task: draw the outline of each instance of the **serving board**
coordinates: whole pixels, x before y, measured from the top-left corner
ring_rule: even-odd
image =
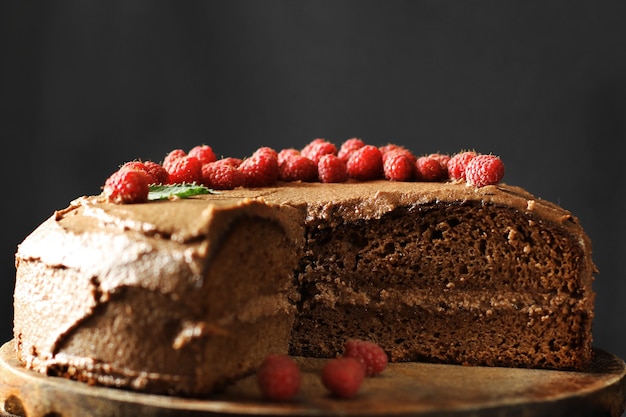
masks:
[[[272,403],[261,399],[254,375],[239,381],[220,394],[204,399],[194,399],[137,393],[113,388],[98,387],[56,377],[51,377],[24,369],[17,363],[12,341],[0,347],[0,412],[26,417],[121,416],[229,416],[271,415],[282,416],[418,416],[422,417],[555,416],[622,416],[626,403],[626,364],[616,356],[598,349],[594,350],[593,364],[584,372],[576,372],[465,366],[418,363],[391,364],[381,375],[366,380],[356,398],[349,400],[339,400],[330,396],[320,382],[319,374],[325,360],[295,357],[303,372],[302,390],[294,400],[284,403]]]

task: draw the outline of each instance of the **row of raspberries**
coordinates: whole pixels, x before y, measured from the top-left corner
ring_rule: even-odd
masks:
[[[378,375],[386,369],[388,361],[387,355],[379,345],[373,342],[357,339],[350,339],[345,344],[343,353],[339,356],[328,360],[322,368],[320,377],[322,383],[334,397],[348,399],[354,397],[358,392],[366,377],[372,377]],[[302,379],[301,372],[296,362],[290,356],[277,354],[269,354],[262,363],[257,372],[257,380],[262,396],[266,399],[272,401],[286,401],[292,399],[299,391]]]
[[[104,192],[109,201],[117,203],[146,202],[150,184],[201,184],[213,190],[233,189],[239,187],[256,187],[271,186],[280,181],[285,182],[299,181],[306,182],[341,183],[351,180],[366,181],[385,179],[392,181],[466,181],[468,185],[479,187],[498,183],[504,175],[504,165],[497,156],[465,151],[452,155],[437,153],[418,157],[402,146],[390,144],[380,147],[364,143],[360,138],[347,139],[339,148],[329,141],[318,137],[299,150],[292,148],[277,151],[268,147],[260,147],[250,157],[243,159],[228,157],[218,159],[210,145],[199,145],[187,152],[181,149],[174,150],[167,154],[161,164],[150,161],[129,161],[105,181]]]

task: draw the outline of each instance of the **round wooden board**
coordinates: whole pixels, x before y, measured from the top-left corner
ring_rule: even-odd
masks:
[[[56,377],[51,377],[24,369],[16,361],[12,340],[0,348],[0,410],[14,415],[31,417],[114,416],[234,416],[266,415],[325,416],[452,416],[457,417],[482,416],[622,416],[626,402],[626,366],[620,358],[601,350],[595,350],[594,360],[587,372],[575,372],[412,363],[390,364],[383,374],[366,380],[357,397],[351,400],[340,400],[332,398],[320,383],[319,372],[324,360],[296,357],[304,373],[302,390],[294,400],[286,403],[274,403],[262,401],[253,375],[241,380],[222,393],[206,399],[194,399],[143,394],[118,389],[92,386]]]

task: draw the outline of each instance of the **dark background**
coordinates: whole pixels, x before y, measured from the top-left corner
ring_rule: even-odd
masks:
[[[390,142],[407,146],[418,154],[440,151],[451,153],[467,148],[500,155],[506,164],[505,182],[522,186],[540,197],[557,202],[578,216],[594,243],[594,258],[598,266],[595,345],[626,358],[626,339],[623,323],[626,316],[625,225],[626,55],[626,1],[340,1],[164,2],[160,1],[4,2],[0,7],[0,124],[3,213],[0,289],[0,342],[11,339],[15,246],[42,221],[80,195],[99,193],[105,178],[123,162],[138,158],[160,161],[169,150],[207,143],[220,155],[244,157],[260,146],[301,147],[317,136],[338,143],[354,135],[378,146]]]

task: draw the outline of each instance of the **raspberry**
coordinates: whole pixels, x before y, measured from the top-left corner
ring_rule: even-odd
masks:
[[[465,180],[466,176],[466,169],[467,165],[473,158],[477,156],[477,153],[473,151],[464,151],[454,154],[449,160],[447,165],[449,177],[453,180]]]
[[[335,145],[327,140],[318,138],[319,139],[315,139],[304,147],[301,151],[301,155],[305,156],[313,161],[317,164],[322,156],[328,154],[337,154],[337,149]]]
[[[136,160],[134,161],[130,161],[123,164],[119,169],[120,170],[137,170],[149,173],[147,168],[144,162]]]
[[[337,156],[345,162],[347,162],[351,154],[356,150],[366,145],[361,139],[357,138],[352,138],[346,140],[341,146],[339,150]]]
[[[354,397],[360,388],[365,378],[365,372],[364,368],[358,360],[352,357],[340,357],[328,360],[322,370],[321,379],[324,386],[335,396],[339,398],[346,399]]]
[[[163,161],[162,166],[168,171],[171,164],[178,159],[187,156],[186,152],[184,150],[180,149],[177,149],[170,151],[165,157]]]
[[[300,370],[294,360],[288,356],[276,354],[270,354],[264,360],[257,372],[257,379],[258,385],[264,398],[273,401],[287,401],[297,394],[300,388],[302,378]]]
[[[243,173],[237,169],[237,167],[229,162],[220,162],[224,160],[218,161],[202,165],[202,183],[209,188],[219,190],[233,189],[245,185],[245,177]]]
[[[242,163],[242,160],[238,158],[230,157],[226,157],[216,161],[216,163],[232,165],[232,166],[237,167]]]
[[[300,155],[292,156],[279,165],[279,179],[283,181],[297,181],[312,182],[317,180],[318,176],[317,164],[307,157]]]
[[[466,170],[466,180],[468,184],[477,187],[482,187],[488,185],[494,185],[501,181],[504,175],[504,165],[500,158],[494,155],[478,155],[472,159],[467,165]]]
[[[163,184],[167,183],[169,177],[168,173],[163,166],[155,162],[151,161],[145,161],[144,165],[146,169],[151,176],[152,179],[150,183],[153,184]]]
[[[427,156],[434,159],[435,159],[441,164],[443,168],[447,171],[448,164],[450,159],[451,159],[450,155],[446,154],[438,153],[433,153]]]
[[[347,167],[349,176],[361,181],[365,181],[378,179],[382,177],[383,171],[382,155],[380,151],[376,146],[370,145],[365,145],[353,152],[347,162]]]
[[[166,169],[169,175],[168,182],[169,184],[192,183],[200,183],[202,180],[202,164],[196,157],[186,156],[173,160]]]
[[[427,156],[424,156],[417,158],[416,162],[417,176],[418,180],[425,181],[441,181],[447,177],[447,171],[437,159]]]
[[[398,153],[404,154],[406,156],[411,159],[414,164],[417,158],[407,149],[401,146],[393,144],[389,144],[379,148],[381,152],[384,163],[388,156],[394,155]]]
[[[213,150],[210,146],[206,145],[198,145],[193,148],[188,152],[188,156],[192,156],[195,157],[203,164],[214,162],[217,160],[216,156]]]
[[[272,148],[268,147],[260,147],[253,153],[256,154],[261,154],[270,156],[274,158],[276,158],[278,157],[278,153]]]
[[[241,163],[238,168],[245,175],[245,186],[250,187],[258,187],[269,186],[275,183],[278,179],[279,174],[278,159],[278,154],[270,148],[264,148],[259,149]]]
[[[387,157],[383,156],[384,164],[383,162],[383,167],[385,178],[392,181],[409,181],[413,179],[415,174],[415,164],[411,158],[401,151],[395,151],[386,153]]]
[[[155,182],[152,174],[144,162],[136,160],[135,161],[125,162],[119,169],[119,171],[138,171],[144,173],[148,176],[148,183],[151,184]]]
[[[141,170],[129,169],[120,169],[111,175],[105,182],[103,189],[104,194],[109,202],[120,204],[148,202],[149,186],[149,175]]]
[[[388,356],[380,346],[374,342],[355,339],[351,339],[346,342],[343,354],[344,357],[352,357],[356,359],[361,363],[365,370],[365,374],[369,377],[377,375],[384,371],[388,362]]]
[[[299,150],[292,148],[286,148],[288,149],[283,149],[279,152],[277,156],[279,165],[283,164],[285,161],[294,156],[300,156],[301,154]]]
[[[317,167],[319,180],[324,183],[338,183],[347,181],[348,177],[347,168],[346,163],[336,155],[328,154],[322,156],[319,161]]]

